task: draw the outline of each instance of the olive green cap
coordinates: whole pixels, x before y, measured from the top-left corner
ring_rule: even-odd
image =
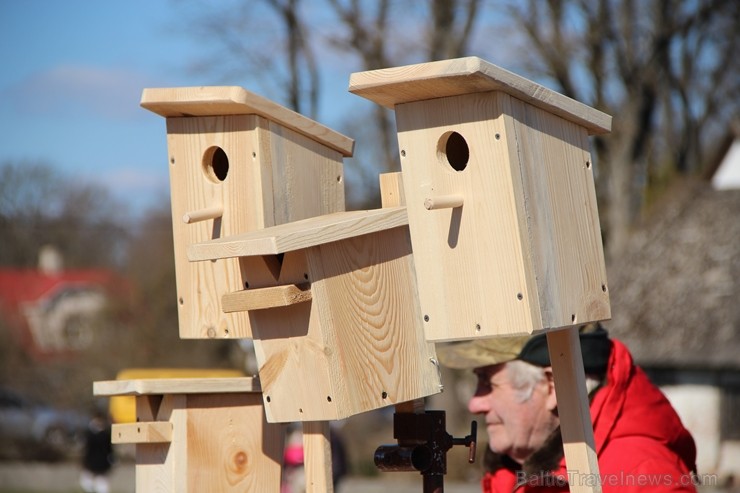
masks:
[[[550,366],[550,361],[545,332],[532,336],[500,337],[467,340],[448,343],[438,343],[436,347],[437,357],[442,365],[455,369],[470,369],[503,363],[517,359],[539,366]],[[608,332],[598,323],[591,323],[579,327],[579,336],[585,371],[590,374],[600,374],[605,372],[611,350],[611,341],[608,336]]]

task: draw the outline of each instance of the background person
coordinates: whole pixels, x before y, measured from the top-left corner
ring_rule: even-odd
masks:
[[[475,394],[469,399],[468,410],[484,417],[489,444],[485,459],[486,472],[482,482],[483,492],[568,491],[568,481],[580,481],[589,486],[595,478],[578,477],[566,468],[554,384],[545,334],[534,336],[482,339],[436,345],[440,363],[452,368],[473,370],[478,378]],[[627,348],[620,341],[611,339],[600,324],[581,326],[579,333],[590,400],[590,409],[603,492],[656,491],[694,492],[696,448],[693,439],[664,395],[648,379],[645,373],[635,365]]]
[[[109,475],[114,461],[114,454],[111,439],[111,424],[106,413],[96,409],[86,429],[85,438],[85,447],[82,462],[82,469],[80,479],[80,485],[85,493],[110,493]]]

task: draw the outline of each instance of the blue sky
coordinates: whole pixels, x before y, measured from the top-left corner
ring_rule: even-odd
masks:
[[[128,0],[124,1],[82,0],[1,0],[0,5],[0,99],[0,162],[41,161],[79,179],[103,184],[128,203],[134,213],[154,203],[168,200],[167,150],[164,119],[139,107],[139,101],[143,88],[224,84],[208,74],[196,75],[186,69],[195,56],[204,55],[195,41],[177,22],[183,18],[184,7],[169,0]],[[357,98],[345,92],[350,73],[346,71],[332,80],[331,90],[343,92],[339,98]],[[240,85],[259,93],[248,81],[229,81],[228,85]],[[321,121],[332,127],[333,121]]]

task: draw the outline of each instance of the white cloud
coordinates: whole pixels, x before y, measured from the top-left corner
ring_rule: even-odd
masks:
[[[34,115],[43,115],[60,117],[69,116],[90,115],[115,120],[127,120],[140,117],[139,99],[147,79],[142,74],[120,68],[111,68],[77,65],[58,65],[47,70],[33,74],[19,83],[6,89],[4,98],[11,103],[16,112]]]

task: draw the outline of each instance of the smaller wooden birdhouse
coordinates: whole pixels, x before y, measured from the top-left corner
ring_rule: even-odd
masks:
[[[239,87],[190,87],[192,88],[145,89],[141,101],[143,107],[166,117],[180,332],[182,338],[225,338],[252,337],[250,322],[246,312],[224,313],[221,304],[221,296],[248,286],[259,287],[262,280],[249,278],[239,260],[231,258],[200,263],[189,263],[186,254],[188,245],[306,218],[344,210],[343,157],[352,155],[353,141],[309,119]]]
[[[251,320],[266,414],[269,422],[321,421],[341,419],[363,412],[426,397],[441,391],[440,376],[433,345],[425,340],[418,303],[406,208],[400,205],[387,203],[388,207],[375,210],[338,212],[192,245],[188,249],[188,259],[200,263],[236,257],[249,264],[251,276],[279,272],[269,287],[250,287],[225,295],[223,301],[224,310],[248,312]],[[393,174],[384,180],[383,194],[399,199],[398,186]]]
[[[477,58],[473,57],[352,74],[349,90],[395,111],[401,162],[421,308],[427,339],[436,341],[523,334],[610,318],[610,310],[588,135],[608,133],[612,119],[605,114]]]

